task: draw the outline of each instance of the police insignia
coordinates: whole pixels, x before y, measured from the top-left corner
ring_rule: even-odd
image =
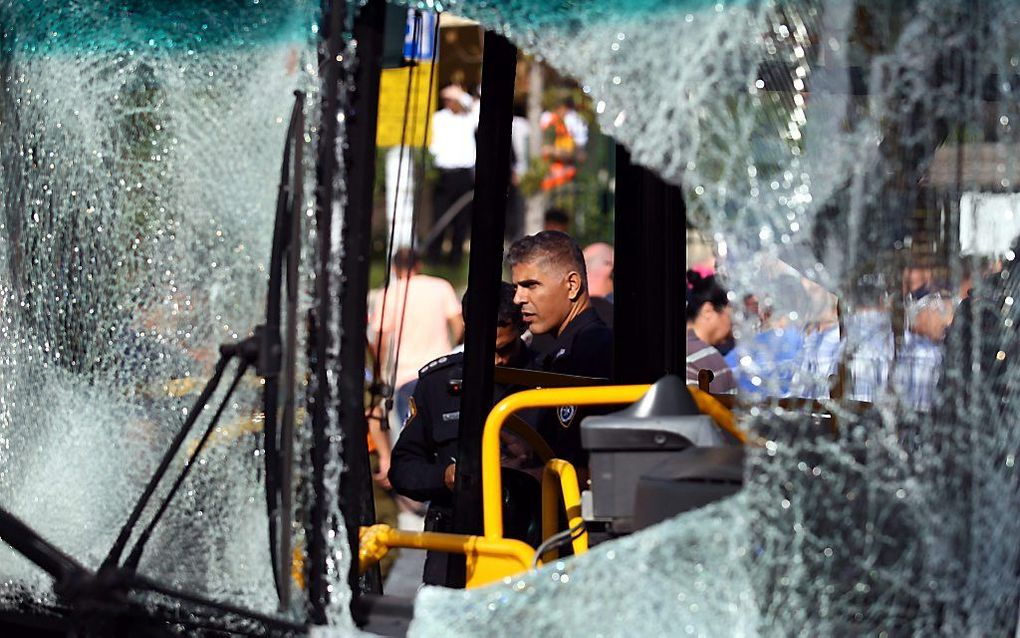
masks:
[[[576,415],[577,410],[576,406],[562,406],[557,409],[557,417],[562,427],[567,428],[571,425],[572,421]]]
[[[413,396],[408,398],[408,414],[405,422],[409,422],[416,417],[417,413],[416,402]]]

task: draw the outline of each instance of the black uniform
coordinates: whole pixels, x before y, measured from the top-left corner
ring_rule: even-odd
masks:
[[[393,449],[388,477],[395,491],[412,499],[429,503],[425,521],[425,531],[452,532],[453,493],[445,485],[445,472],[448,465],[456,463],[460,412],[460,392],[463,375],[463,353],[457,353],[438,358],[419,370],[419,379],[410,402],[408,416],[398,440]],[[427,584],[442,585],[446,584],[447,554],[438,552],[428,552],[422,581]],[[517,367],[531,359],[531,352],[522,345],[521,353],[511,366]],[[521,389],[496,386],[494,401],[500,400],[512,392]]]
[[[590,297],[591,307],[606,326],[611,330],[613,329],[614,309],[614,303],[603,297]],[[531,342],[531,349],[537,353],[543,355],[555,352],[556,337],[550,333],[539,335],[534,335]]]
[[[613,333],[599,317],[594,309],[589,308],[573,319],[555,340],[549,352],[536,358],[534,367],[541,370],[564,374],[612,379]],[[543,411],[539,419],[537,429],[558,457],[568,461],[580,468],[587,467],[587,457],[581,446],[580,435],[580,420],[592,410],[579,410],[574,406],[562,406],[556,409]]]

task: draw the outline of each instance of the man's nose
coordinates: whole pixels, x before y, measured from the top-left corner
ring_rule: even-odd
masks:
[[[527,301],[523,293],[523,290],[519,287],[515,290],[515,295],[513,300],[514,304],[519,305],[523,305]]]

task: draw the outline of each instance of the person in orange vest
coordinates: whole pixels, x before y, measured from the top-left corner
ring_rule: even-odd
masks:
[[[549,163],[549,169],[541,184],[542,190],[547,192],[571,182],[577,174],[577,144],[568,127],[567,118],[572,102],[568,100],[564,100],[559,103],[554,111],[545,114],[542,119],[543,144],[542,151],[543,158]]]

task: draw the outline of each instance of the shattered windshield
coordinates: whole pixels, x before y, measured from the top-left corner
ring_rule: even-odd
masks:
[[[689,223],[702,231],[733,308],[739,425],[753,435],[740,494],[624,539],[477,591],[423,590],[416,601],[414,635],[646,635],[668,627],[678,635],[1006,634],[1016,630],[1020,581],[1016,479],[1017,410],[1015,238],[1020,232],[1017,159],[1020,8],[1015,2],[769,0],[757,2],[459,0],[411,3],[476,19],[577,81],[592,100],[599,124],[641,163],[684,190]],[[98,565],[213,365],[216,345],[248,335],[262,314],[278,169],[294,89],[313,84],[315,15],[307,2],[177,3],[172,10],[141,3],[0,3],[0,296],[0,502],[89,567]],[[208,451],[151,542],[141,570],[198,591],[271,609],[275,606],[266,535],[257,387],[242,385]],[[0,545],[4,601],[46,596],[49,579]],[[820,403],[780,403],[792,397]]]
[[[689,219],[712,243],[712,266],[727,287],[734,313],[740,425],[762,438],[750,451],[741,494],[621,541],[598,546],[588,554],[474,593],[427,589],[418,597],[417,635],[561,634],[582,627],[596,635],[645,634],[669,627],[679,635],[1008,633],[1015,628],[1019,599],[1016,498],[1015,283],[1017,156],[1018,6],[1011,2],[648,2],[609,3],[452,3],[447,9],[478,19],[577,80],[592,97],[601,125],[644,164],[685,189]],[[809,406],[779,405],[781,396],[823,400],[824,426]],[[783,357],[790,340],[803,357]]]
[[[86,567],[98,567],[214,369],[220,345],[244,340],[266,316],[267,277],[281,161],[296,90],[314,88],[316,7],[304,2],[255,3],[1,2],[0,7],[0,308],[0,503]],[[268,553],[259,378],[250,373],[241,378],[216,427],[141,556],[139,573],[188,591],[265,610],[276,608]],[[4,546],[0,547],[0,596],[11,605],[48,597],[51,579]],[[201,425],[190,433],[168,473],[175,477],[198,447]],[[142,521],[146,522],[173,481],[164,480]],[[224,395],[225,382],[209,405]]]

